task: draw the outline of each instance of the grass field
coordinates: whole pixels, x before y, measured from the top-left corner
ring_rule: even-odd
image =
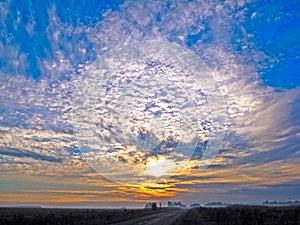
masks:
[[[180,222],[176,223],[176,225],[237,225],[300,225],[300,206],[280,207],[249,206],[230,206],[225,208],[195,208],[190,210]]]
[[[172,209],[163,208],[155,210],[145,209],[127,209],[126,211],[123,209],[55,209],[43,208],[39,209],[25,208],[0,208],[0,225],[103,225],[123,221],[134,218],[152,214],[159,213]]]
[[[147,209],[130,209],[126,210],[120,209],[48,209],[12,208],[0,208],[0,224],[3,225],[102,225],[114,223],[153,214],[171,211],[177,209],[163,208],[155,210]],[[197,208],[191,209],[175,222],[174,225],[300,225],[300,206],[280,207],[254,206],[230,206],[225,208]]]

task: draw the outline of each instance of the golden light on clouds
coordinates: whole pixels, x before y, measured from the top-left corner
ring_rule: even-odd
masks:
[[[151,158],[146,165],[144,173],[148,174],[152,176],[159,177],[165,176],[169,176],[175,173],[178,169],[178,168],[174,163],[174,161],[166,159],[164,156],[163,156],[156,159]]]

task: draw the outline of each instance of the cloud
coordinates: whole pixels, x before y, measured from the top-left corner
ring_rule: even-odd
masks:
[[[22,157],[20,158],[28,157],[37,160],[53,162],[61,163],[62,161],[62,159],[57,158],[49,156],[43,155],[33,152],[27,151],[23,151],[16,149],[8,149],[6,150],[0,150],[0,154],[5,155],[11,156],[14,157]]]
[[[262,185],[259,187],[254,188],[250,189],[248,188],[238,189],[233,191],[229,191],[225,194],[231,195],[229,194],[234,194],[246,196],[249,198],[253,197],[262,199],[261,200],[261,201],[270,200],[281,200],[279,201],[295,200],[299,199],[300,195],[299,188],[300,183],[298,179],[288,183],[277,184],[273,185]]]
[[[4,68],[0,74],[0,155],[1,171],[15,179],[37,179],[44,182],[63,183],[75,185],[79,183],[91,186],[118,185],[107,182],[91,169],[78,153],[74,139],[73,109],[74,95],[78,82],[92,67],[92,61],[116,46],[144,40],[166,40],[188,48],[204,60],[210,68],[213,76],[224,96],[227,119],[225,125],[227,132],[219,155],[208,169],[202,172],[197,169],[199,163],[192,161],[178,174],[165,182],[169,185],[157,187],[152,183],[142,189],[134,188],[130,190],[124,188],[118,193],[112,191],[110,196],[117,195],[113,200],[122,201],[132,197],[138,202],[154,196],[173,197],[180,193],[192,192],[202,197],[207,191],[224,194],[222,188],[224,183],[228,199],[236,190],[245,186],[257,187],[262,184],[275,190],[280,185],[299,178],[299,167],[297,163],[299,156],[300,131],[299,118],[299,88],[288,90],[279,90],[263,85],[258,71],[277,60],[258,49],[252,41],[253,34],[243,27],[243,21],[247,19],[247,5],[239,1],[211,1],[207,2],[193,1],[176,1],[168,3],[163,1],[125,1],[118,11],[108,11],[103,14],[103,19],[92,27],[81,25],[75,27],[61,21],[57,15],[56,7],[52,6],[47,10],[49,21],[45,37],[50,44],[46,58],[38,58],[37,63],[41,74],[40,79],[32,79],[26,75],[26,69],[30,59],[16,46],[0,43],[0,57],[8,60],[11,67]],[[147,158],[143,152],[122,155],[117,158],[125,164],[129,162],[133,164],[144,165]],[[36,199],[41,201],[53,194],[58,196],[54,201],[63,201],[62,192],[49,191],[49,194],[41,194]],[[109,198],[109,192],[90,192],[85,195],[90,201],[92,195]],[[5,27],[4,19],[8,8],[1,2],[0,8],[1,12],[0,23]],[[81,140],[92,149],[96,149],[92,140],[88,139]],[[66,193],[79,201],[83,201],[78,192]],[[123,170],[112,171],[118,176],[122,176],[129,171]],[[12,77],[5,72],[12,67],[17,73]],[[124,146],[115,144],[114,149],[124,150]],[[238,35],[239,43],[232,44],[232,40]],[[19,199],[12,194],[3,198]],[[159,68],[170,72],[165,65]],[[174,90],[173,98],[180,94]],[[242,51],[235,50],[236,44]],[[127,197],[120,196],[129,192]],[[166,105],[160,105],[165,111]],[[139,193],[135,199],[133,193]],[[31,30],[28,35],[33,35]],[[82,110],[88,110],[82,106]]]

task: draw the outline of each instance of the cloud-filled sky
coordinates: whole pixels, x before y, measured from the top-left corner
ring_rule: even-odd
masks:
[[[216,201],[261,203],[266,200],[277,200],[300,199],[300,33],[300,1],[258,1],[253,0],[201,1],[176,0],[172,1],[140,0],[75,2],[71,1],[29,1],[7,0],[0,3],[0,205],[25,205],[97,207],[142,206],[148,201],[159,201],[180,200],[186,203]],[[218,154],[205,170],[200,170],[201,159],[193,159],[181,170],[156,183],[149,177],[184,158],[184,154],[151,153],[141,150],[158,143],[164,129],[168,130],[164,135],[168,141],[162,142],[157,151],[173,151],[174,146],[180,146],[176,138],[181,136],[183,143],[193,143],[189,135],[185,136],[180,133],[199,132],[198,141],[204,143],[219,125],[207,118],[207,110],[215,109],[205,97],[205,89],[213,82],[222,96],[222,108],[225,114],[222,128],[225,133]],[[133,57],[121,46],[130,46],[134,43],[145,43],[149,40],[171,44],[177,47],[168,51],[161,50],[154,56],[165,61],[151,63],[141,60],[127,65],[117,71],[104,70],[105,62],[112,62],[110,57],[117,47],[124,51],[116,61],[123,55]],[[204,77],[191,76],[183,71],[192,65],[190,59],[176,53],[177,48],[189,52],[191,57],[199,57],[199,63],[210,71],[210,80]],[[105,174],[109,174],[118,179],[132,177],[139,181],[129,185],[115,183],[106,179]],[[113,102],[113,94],[119,92],[126,82],[132,82],[126,90],[128,95]],[[174,57],[175,62],[188,61],[188,66],[171,65]],[[106,160],[96,149],[107,149]],[[112,116],[102,108],[113,105]],[[139,101],[139,96],[148,96],[152,101]],[[153,170],[153,165],[162,162],[166,163]],[[137,77],[150,75],[146,82]],[[145,119],[157,121],[148,126]],[[93,128],[98,129],[96,136],[89,131]],[[124,130],[131,128],[131,137]],[[131,114],[126,107],[135,109]],[[169,128],[164,121],[171,121]],[[82,97],[91,99],[83,102]]]

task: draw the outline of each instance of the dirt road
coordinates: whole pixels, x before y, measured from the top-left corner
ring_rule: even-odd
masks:
[[[188,211],[189,210],[183,209],[180,209],[172,211],[166,212],[145,216],[129,220],[122,222],[111,224],[114,225],[171,225]]]

